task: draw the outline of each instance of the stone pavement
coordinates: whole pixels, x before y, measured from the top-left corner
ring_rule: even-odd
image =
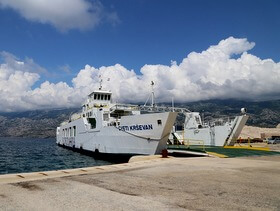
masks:
[[[266,157],[220,158],[207,157],[189,158],[158,158],[130,163],[70,170],[12,175],[0,175],[0,210],[280,210],[280,156],[268,156]]]

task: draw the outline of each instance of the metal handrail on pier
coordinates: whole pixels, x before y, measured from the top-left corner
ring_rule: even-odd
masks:
[[[202,151],[205,151],[205,145],[203,140],[188,139],[182,138],[180,139],[168,139],[173,143],[172,145],[177,146],[183,146],[190,149],[192,147],[196,146],[196,147],[198,146],[202,148]],[[179,142],[181,144],[174,144],[175,142],[174,142],[175,140]]]

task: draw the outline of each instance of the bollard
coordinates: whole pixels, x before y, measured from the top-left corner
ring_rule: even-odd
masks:
[[[163,149],[161,153],[162,154],[162,158],[167,158],[168,157],[168,153],[167,149]]]

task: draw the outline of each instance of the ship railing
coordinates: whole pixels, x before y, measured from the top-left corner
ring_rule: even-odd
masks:
[[[128,110],[137,110],[149,112],[171,112],[186,113],[190,113],[191,111],[186,108],[175,107],[161,106],[148,106],[142,105],[124,104],[116,104],[110,108],[111,111],[119,109]]]
[[[69,123],[69,121],[64,121],[59,125],[61,126],[65,125]]]
[[[81,118],[82,114],[80,113],[75,113],[71,115],[71,121],[77,120],[77,119]]]
[[[163,106],[149,106],[141,105],[139,106],[141,111],[160,112],[171,112],[186,113],[190,113],[191,111],[186,108],[173,107]]]
[[[235,118],[235,116],[233,117],[223,117],[215,119],[213,119],[209,121],[205,121],[203,122],[203,126],[222,126],[228,123],[233,123],[233,122]]]
[[[138,105],[126,104],[115,104],[114,106],[110,107],[110,111],[119,110],[140,110]]]

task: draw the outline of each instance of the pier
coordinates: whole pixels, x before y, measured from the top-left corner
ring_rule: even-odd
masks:
[[[280,210],[280,180],[279,155],[272,156],[261,156],[230,158],[204,157],[186,158],[160,158],[160,156],[147,156],[134,159],[129,163],[68,170],[4,175],[0,175],[0,210],[128,210],[211,210]]]

